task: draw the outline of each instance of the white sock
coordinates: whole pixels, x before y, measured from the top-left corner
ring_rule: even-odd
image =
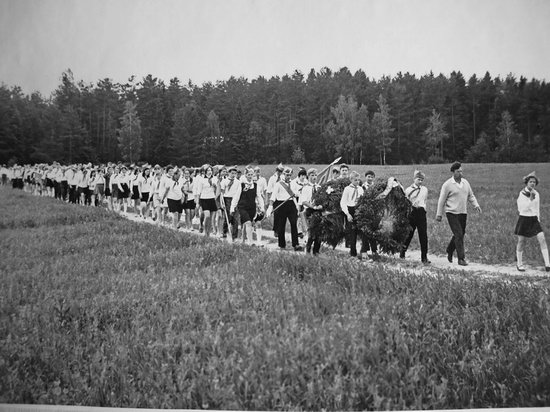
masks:
[[[523,264],[522,258],[523,252],[519,251],[516,251],[517,261],[517,266],[522,268]]]
[[[548,248],[546,245],[543,247],[541,247],[541,250],[545,264],[546,267],[550,267],[550,262]]]
[[[262,240],[262,229],[258,227],[256,227],[256,236],[257,242],[261,242]]]

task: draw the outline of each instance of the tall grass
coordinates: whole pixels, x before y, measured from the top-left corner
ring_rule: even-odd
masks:
[[[164,408],[347,410],[539,406],[550,406],[550,301],[547,284],[537,285],[520,282],[488,281],[474,277],[418,276],[376,265],[366,268],[332,253],[316,258],[304,255],[272,253],[257,248],[238,246],[128,221],[106,211],[74,207],[46,199],[0,189],[1,215],[0,272],[3,286],[0,292],[0,402],[74,404],[79,405]]]

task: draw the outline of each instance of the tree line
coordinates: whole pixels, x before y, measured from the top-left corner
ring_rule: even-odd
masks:
[[[76,81],[70,69],[62,73],[58,88],[47,98],[36,92],[26,96],[19,86],[0,86],[0,163],[76,162],[141,161],[164,164],[197,165],[208,162],[227,164],[291,162],[296,163],[328,163],[340,155],[349,164],[388,164],[435,163],[458,159],[471,162],[537,162],[550,160],[550,86],[544,81],[509,75],[504,79],[486,74],[482,79],[472,75],[467,81],[459,71],[447,75],[430,73],[419,77],[409,73],[373,80],[360,70],[352,74],[346,67],[334,72],[326,67],[317,72],[313,68],[307,76],[298,71],[281,77],[248,79],[231,77],[227,80],[199,85],[173,78],[168,83],[150,74],[138,81],[133,75],[126,83],[116,83],[106,77],[94,84]]]

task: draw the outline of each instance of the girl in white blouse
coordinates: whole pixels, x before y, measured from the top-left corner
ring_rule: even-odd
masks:
[[[205,176],[197,182],[196,195],[195,194],[196,208],[196,213],[198,213],[199,205],[204,213],[205,236],[209,237],[212,230],[212,224],[213,218],[217,212],[216,197],[219,196],[219,186],[217,183],[217,178],[213,176],[213,170],[212,166],[208,165],[205,171]]]
[[[548,249],[544,234],[540,222],[540,195],[535,189],[539,182],[534,171],[523,178],[526,187],[520,192],[517,201],[519,216],[514,232],[518,237],[518,241],[516,249],[517,265],[518,271],[525,271],[523,264],[523,252],[526,238],[537,237],[543,257],[546,271],[550,272],[550,262]]]
[[[147,166],[144,170],[142,176],[140,188],[141,197],[140,212],[140,216],[145,219],[148,217],[149,211],[149,199],[151,195],[152,185],[151,168]]]

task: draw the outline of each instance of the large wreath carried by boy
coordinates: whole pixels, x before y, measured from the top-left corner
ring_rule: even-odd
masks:
[[[411,212],[411,204],[404,192],[402,186],[397,183],[392,177],[386,181],[379,179],[358,199],[355,216],[357,227],[368,237],[377,241],[383,252],[392,254],[401,251],[404,243],[411,229],[409,222],[409,216]],[[386,190],[389,184],[391,189]]]
[[[319,238],[323,242],[335,248],[346,237],[345,224],[346,218],[340,207],[340,202],[344,188],[350,184],[350,179],[346,178],[340,178],[323,183],[317,191],[313,194],[312,201],[315,205],[321,205],[324,209],[313,212],[309,219],[309,231],[311,236]]]

